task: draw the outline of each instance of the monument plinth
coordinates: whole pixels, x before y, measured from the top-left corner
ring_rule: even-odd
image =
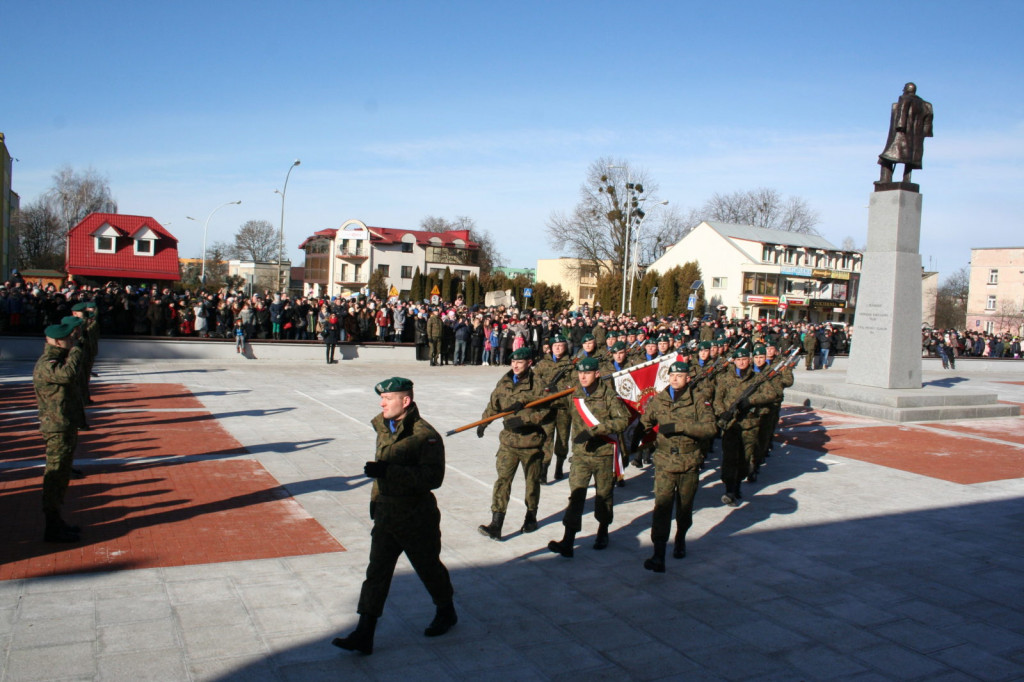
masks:
[[[921,322],[922,316],[921,287],[921,258],[919,252],[922,196],[904,189],[872,192],[870,199],[867,249],[864,256],[857,299],[857,309],[846,383],[892,389],[921,389]]]

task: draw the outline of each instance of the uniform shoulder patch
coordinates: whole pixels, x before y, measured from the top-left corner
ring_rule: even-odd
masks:
[[[431,437],[427,439],[427,443],[431,445],[438,443],[439,439],[440,438]]]

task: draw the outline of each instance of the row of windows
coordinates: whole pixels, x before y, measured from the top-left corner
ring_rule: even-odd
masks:
[[[762,261],[768,263],[783,263],[787,265],[848,270],[852,269],[854,261],[853,255],[848,253],[836,254],[809,253],[801,249],[793,248],[787,248],[781,251],[772,245],[765,244],[762,251]]]
[[[413,266],[405,265],[400,266],[400,277],[404,279],[409,279],[413,277]],[[377,264],[377,271],[381,273],[386,277],[390,277],[390,264]],[[455,269],[452,274],[459,279],[466,279],[470,274],[469,270]],[[429,269],[429,274],[440,277],[444,275],[444,270],[440,268],[434,267]]]
[[[116,252],[116,243],[114,237],[102,236],[96,236],[95,239],[94,249],[96,253],[108,253],[112,254]],[[134,255],[153,256],[155,251],[154,240],[145,239],[134,240]]]

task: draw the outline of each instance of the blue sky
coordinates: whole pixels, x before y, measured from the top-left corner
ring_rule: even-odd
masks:
[[[944,275],[969,262],[969,247],[1020,246],[1024,203],[1024,52],[1019,45],[1024,2],[719,2],[397,2],[4,2],[0,3],[6,61],[0,128],[14,157],[14,188],[26,203],[40,196],[58,166],[91,167],[107,175],[121,212],[156,216],[179,238],[182,256],[200,255],[202,220],[221,203],[241,199],[212,217],[209,241],[228,240],[245,219],[266,219],[279,226],[281,185],[294,158],[303,160],[288,184],[285,226],[289,254],[301,263],[297,245],[310,233],[355,218],[383,227],[416,228],[423,217],[469,215],[492,234],[508,265],[521,267],[564,254],[548,242],[544,227],[552,212],[572,210],[588,164],[601,157],[620,158],[647,170],[673,207],[698,206],[713,193],[765,187],[804,198],[823,218],[819,230],[837,245],[847,236],[866,242],[867,202],[887,131],[889,107],[909,79],[935,107],[935,136],[926,145],[923,169],[913,174],[924,196],[921,256]]]

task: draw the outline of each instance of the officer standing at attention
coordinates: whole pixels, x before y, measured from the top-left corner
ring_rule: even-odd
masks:
[[[545,436],[542,424],[550,418],[546,405],[524,410],[526,404],[546,397],[544,387],[531,369],[532,351],[524,346],[511,354],[511,370],[500,378],[481,417],[485,419],[499,413],[512,411],[516,414],[504,417],[503,429],[499,437],[500,446],[496,455],[497,478],[493,487],[490,524],[477,527],[480,533],[496,540],[500,539],[513,479],[521,463],[526,481],[526,516],[521,529],[524,533],[534,532],[538,528],[537,515],[540,493],[541,469]],[[488,422],[477,427],[477,436],[482,438]]]
[[[429,637],[442,635],[457,623],[457,616],[453,603],[453,589],[448,571],[440,559],[441,542],[440,515],[432,490],[441,487],[445,472],[445,449],[441,437],[431,425],[420,417],[413,395],[413,383],[406,378],[394,377],[376,384],[375,390],[380,397],[381,412],[371,422],[377,435],[375,460],[365,464],[364,473],[374,480],[371,494],[370,515],[373,522],[369,561],[357,608],[360,618],[356,629],[346,637],[335,638],[332,643],[339,648],[371,655],[376,624],[383,611],[398,557],[404,552],[431,596],[436,608],[435,617],[423,634]]]
[[[564,476],[564,464],[569,448],[568,439],[572,421],[566,399],[553,400],[554,419],[546,422],[544,426],[545,435],[544,454],[542,464],[542,479],[547,483],[549,468],[553,458],[556,462],[554,480],[561,480]],[[550,338],[551,352],[537,363],[535,373],[546,389],[550,388],[553,393],[572,387],[571,371],[574,363],[568,354],[568,345],[564,336],[558,334]]]
[[[690,386],[690,368],[687,362],[677,361],[669,366],[669,385],[649,401],[641,418],[640,427],[644,432],[659,427],[654,451],[655,479],[654,483],[655,505],[653,514],[651,535],[654,546],[654,555],[644,563],[644,567],[655,572],[665,572],[665,554],[674,506],[676,515],[676,529],[673,557],[678,558],[686,557],[685,536],[692,523],[693,500],[699,483],[699,475],[704,458],[699,442],[714,435],[717,430],[711,404]]]
[[[68,317],[60,323],[45,328],[46,346],[33,371],[33,384],[39,411],[40,430],[46,445],[46,461],[43,480],[42,505],[45,518],[44,542],[77,543],[80,538],[80,528],[66,524],[62,519],[61,510],[70,480],[73,455],[78,439],[78,431],[84,424],[80,381],[83,358],[83,350],[76,346],[75,331],[81,324],[80,318]]]
[[[596,358],[585,358],[577,363],[578,381],[576,389],[570,396],[574,437],[569,479],[570,487],[569,503],[563,518],[564,534],[562,541],[549,541],[548,549],[567,558],[573,557],[575,536],[581,530],[583,510],[589,485],[592,478],[595,484],[595,517],[600,524],[593,548],[601,550],[608,546],[608,529],[613,517],[613,496],[615,475],[612,458],[616,452],[611,436],[625,430],[629,422],[629,412],[610,384],[599,380],[599,364]]]

